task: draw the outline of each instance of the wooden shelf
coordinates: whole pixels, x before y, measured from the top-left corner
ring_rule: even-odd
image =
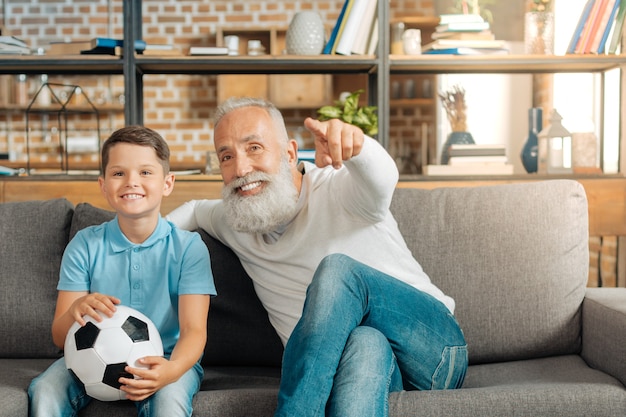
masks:
[[[442,73],[547,73],[601,72],[617,68],[626,64],[626,55],[572,55],[560,56],[538,55],[485,55],[463,56],[450,55],[442,56],[421,55],[417,56],[390,55],[390,70],[391,74],[410,73],[420,73],[425,74]]]

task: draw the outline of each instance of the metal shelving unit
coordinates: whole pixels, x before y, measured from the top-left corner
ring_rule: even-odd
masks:
[[[626,55],[593,56],[589,55],[553,56],[503,55],[460,56],[407,56],[389,55],[390,46],[389,33],[389,3],[381,0],[378,5],[379,29],[379,43],[376,56],[352,56],[324,55],[312,57],[295,56],[227,57],[199,57],[195,56],[165,57],[136,55],[132,47],[135,40],[142,38],[142,0],[123,0],[124,40],[123,57],[89,55],[64,58],[45,56],[0,56],[0,73],[15,74],[123,75],[125,87],[125,124],[143,124],[143,75],[149,74],[366,74],[368,78],[369,104],[378,106],[380,141],[387,148],[389,144],[390,74],[492,73],[533,73],[588,72],[603,73],[614,68],[626,67]]]

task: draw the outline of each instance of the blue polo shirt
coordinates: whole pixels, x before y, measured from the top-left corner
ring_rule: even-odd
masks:
[[[121,304],[137,309],[151,319],[159,331],[163,341],[165,355],[170,355],[180,335],[178,316],[178,296],[188,294],[216,294],[207,247],[197,233],[181,230],[161,217],[151,236],[140,244],[131,243],[121,232],[116,216],[112,221],[80,230],[67,246],[62,261],[58,290],[96,292],[117,297],[121,300]]]

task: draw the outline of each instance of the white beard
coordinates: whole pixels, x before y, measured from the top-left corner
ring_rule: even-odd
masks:
[[[230,227],[236,231],[247,233],[268,233],[276,230],[281,226],[287,224],[295,216],[298,197],[298,191],[294,184],[290,167],[287,159],[283,159],[278,174],[269,174],[259,171],[255,171],[224,186],[222,193],[224,205],[225,220]],[[237,188],[243,185],[256,181],[265,181],[265,188],[258,194],[250,196],[240,196],[237,192]]]

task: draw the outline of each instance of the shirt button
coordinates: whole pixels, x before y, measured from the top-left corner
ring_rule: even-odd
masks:
[[[139,268],[139,265],[133,265],[133,269],[135,270],[139,270],[140,266]]]
[[[142,286],[138,283],[135,283],[133,286],[134,289],[138,289]]]

